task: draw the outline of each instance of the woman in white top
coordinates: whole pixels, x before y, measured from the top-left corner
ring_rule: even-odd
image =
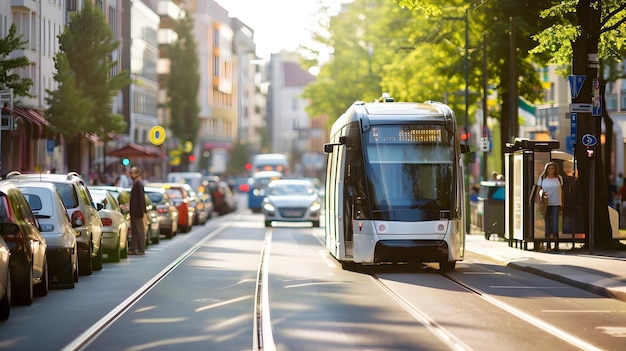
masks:
[[[559,174],[559,168],[557,164],[553,162],[549,162],[545,164],[544,170],[537,181],[537,186],[548,194],[548,206],[544,217],[545,225],[545,237],[547,241],[547,249],[551,250],[551,239],[556,243],[553,251],[557,251],[559,248],[559,240],[558,236],[559,230],[558,226],[559,216],[562,211],[563,205],[563,193],[562,186],[563,182],[562,178]]]

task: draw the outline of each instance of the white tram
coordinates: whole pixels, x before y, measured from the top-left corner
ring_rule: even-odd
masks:
[[[454,113],[447,105],[430,101],[419,103],[394,102],[390,97],[383,97],[377,102],[370,103],[356,102],[332,125],[330,143],[324,145],[324,151],[328,154],[326,173],[326,194],[325,241],[327,249],[345,268],[358,264],[368,264],[410,262],[438,262],[442,271],[454,270],[456,261],[463,260],[465,243],[465,208],[464,175],[461,153],[469,150],[469,145],[460,145]]]

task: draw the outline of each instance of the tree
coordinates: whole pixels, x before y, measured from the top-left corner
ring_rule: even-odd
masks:
[[[54,78],[59,84],[58,90],[47,90],[49,107],[46,111],[46,117],[53,129],[70,140],[76,140],[81,133],[92,133],[107,141],[109,133],[123,133],[127,127],[122,115],[113,113],[111,106],[112,100],[122,88],[130,84],[131,80],[128,71],[123,71],[114,75],[110,74],[118,63],[112,60],[112,53],[119,45],[113,39],[113,35],[103,14],[87,0],[83,10],[72,15],[66,30],[58,36],[60,44],[60,50],[55,57],[55,65],[57,72]]]
[[[27,57],[23,56],[11,59],[10,54],[16,50],[23,50],[26,46],[27,42],[22,40],[22,35],[16,37],[17,28],[15,24],[11,24],[8,35],[4,38],[0,39],[0,90],[13,89],[14,96],[31,96],[28,91],[34,83],[31,78],[22,78],[14,71],[17,69],[30,66],[30,63]]]
[[[171,61],[170,74],[167,83],[168,103],[171,113],[171,119],[169,126],[175,137],[179,140],[181,145],[188,141],[195,145],[199,129],[199,108],[197,102],[200,78],[198,70],[199,66],[195,40],[193,34],[193,19],[188,14],[178,22],[175,28],[178,38],[170,49],[170,57]],[[183,169],[187,164],[187,158],[181,158]]]
[[[597,97],[593,88],[595,79],[599,84],[599,94],[604,102],[604,86],[607,80],[617,78],[620,74],[610,74],[616,63],[623,61],[626,53],[626,3],[620,0],[605,0],[601,1],[579,0],[558,3],[543,12],[543,16],[561,19],[555,24],[535,36],[538,43],[535,52],[551,52],[551,63],[565,67],[560,71],[564,75],[571,74],[586,77],[579,95],[572,101],[578,103],[592,103]],[[607,207],[607,175],[611,172],[609,155],[603,159],[602,148],[593,145],[594,156],[589,158],[581,140],[584,134],[600,135],[602,119],[607,129],[612,126],[612,121],[603,105],[602,118],[592,117],[590,113],[579,114],[577,137],[575,152],[578,162],[579,177],[582,186],[584,222],[589,234],[593,233],[593,241],[588,244],[601,248],[609,247],[613,245]],[[607,137],[604,145],[612,145],[612,133],[605,133]],[[597,205],[590,209],[590,203],[593,198]],[[593,224],[589,215],[593,215]]]

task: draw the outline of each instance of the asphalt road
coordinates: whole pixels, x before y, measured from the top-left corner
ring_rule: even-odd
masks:
[[[368,267],[358,271],[345,271],[325,250],[323,244],[324,228],[313,228],[307,225],[279,225],[268,230],[263,225],[262,215],[243,211],[212,219],[205,225],[149,248],[145,256],[133,256],[119,263],[107,263],[102,271],[80,279],[73,290],[50,290],[49,296],[36,299],[32,306],[15,306],[9,320],[0,324],[0,350],[253,350],[255,336],[255,302],[263,247],[268,251],[267,273],[268,309],[263,313],[272,326],[265,326],[264,350],[524,350],[548,349],[569,350],[621,350],[626,341],[618,331],[626,329],[626,304],[530,274],[469,257],[447,276],[432,267],[421,265]]]

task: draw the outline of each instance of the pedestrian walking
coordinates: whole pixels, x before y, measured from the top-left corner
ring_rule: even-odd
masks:
[[[146,210],[145,193],[141,177],[141,173],[138,167],[132,166],[129,173],[133,182],[130,195],[131,236],[131,239],[129,247],[128,254],[135,255],[145,255],[145,250],[146,237],[145,228],[145,214]]]
[[[557,164],[553,162],[547,162],[544,167],[544,170],[537,181],[537,185],[539,190],[548,194],[548,205],[544,216],[545,232],[545,236],[547,243],[547,249],[553,251],[558,251],[559,247],[559,230],[558,226],[559,220],[559,216],[562,212],[563,206],[563,180],[559,173],[559,168]],[[551,245],[552,240],[555,244],[555,246],[552,250]]]
[[[124,188],[128,188],[132,186],[132,179],[131,181],[132,176],[132,174],[130,178],[126,173],[126,168],[123,168],[118,177],[115,181],[115,186],[116,186]]]

